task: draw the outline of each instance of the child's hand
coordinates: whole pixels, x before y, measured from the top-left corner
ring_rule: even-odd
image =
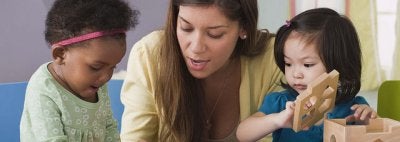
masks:
[[[291,128],[293,124],[292,125],[294,112],[295,107],[295,103],[291,101],[287,101],[289,102],[286,102],[286,109],[282,111],[278,114],[278,117],[281,123],[279,124],[281,128]]]
[[[308,110],[309,109],[313,106],[314,106],[317,101],[317,98],[316,97],[312,97],[307,101],[306,101],[304,106],[303,107],[304,110]]]
[[[281,128],[292,128],[293,126],[293,119],[295,107],[295,102],[289,101],[287,102],[286,103],[286,109],[280,112],[279,115],[279,119],[281,120],[282,124],[281,123]],[[310,127],[306,127],[301,130],[308,130],[309,128]]]
[[[373,119],[377,118],[377,113],[372,108],[367,105],[363,104],[356,104],[351,107],[351,110],[355,111],[354,112],[354,114],[352,115],[347,116],[346,119],[347,122],[354,122],[364,124],[368,124],[369,119]]]

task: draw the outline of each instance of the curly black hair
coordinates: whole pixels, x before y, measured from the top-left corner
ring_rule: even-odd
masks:
[[[45,39],[50,45],[55,43],[55,42],[84,34],[94,31],[107,31],[116,29],[121,30],[128,30],[132,27],[133,28],[138,24],[137,18],[139,11],[130,8],[128,4],[121,0],[56,0],[47,15],[45,33]]]

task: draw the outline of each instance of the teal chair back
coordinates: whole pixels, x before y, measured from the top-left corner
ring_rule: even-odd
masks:
[[[0,142],[20,142],[20,132],[19,128],[20,120],[22,114],[25,97],[25,93],[27,85],[27,82],[19,82],[15,83],[0,83]],[[120,100],[120,91],[122,86],[123,80],[110,80],[108,83],[108,87],[110,99],[111,106],[113,113],[114,118],[118,120],[118,128],[120,131],[121,119],[124,108]]]
[[[19,128],[20,118],[22,113],[25,96],[25,92],[27,84],[27,82],[19,82],[15,83],[1,83],[0,86],[0,137],[0,141],[9,142],[16,142],[20,141],[19,139],[19,135],[20,133]]]
[[[121,88],[123,83],[123,80],[110,80],[108,83],[108,89],[110,98],[111,108],[112,109],[114,118],[117,120],[118,124],[118,128],[120,131],[121,126],[121,122],[122,114],[124,110],[124,107],[121,102],[120,97]]]
[[[378,99],[377,110],[378,114],[380,117],[389,118],[399,121],[400,121],[400,80],[390,80],[383,82],[379,88],[378,93]]]

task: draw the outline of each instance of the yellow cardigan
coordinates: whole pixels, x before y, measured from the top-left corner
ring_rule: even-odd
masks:
[[[130,53],[128,63],[127,74],[122,87],[121,100],[125,107],[122,118],[121,135],[121,141],[140,141],[140,139],[150,142],[156,141],[162,124],[160,123],[158,110],[155,105],[154,94],[156,67],[155,57],[157,54],[155,49],[161,47],[161,40],[163,35],[163,31],[155,31],[144,37],[134,45]],[[251,57],[241,56],[241,74],[240,97],[240,115],[242,120],[246,118],[257,111],[262,102],[264,97],[267,93],[281,89],[278,84],[283,75],[275,64],[273,54],[273,42],[270,42],[267,49],[265,52],[255,57]]]

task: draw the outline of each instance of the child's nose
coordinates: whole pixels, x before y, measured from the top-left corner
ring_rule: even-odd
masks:
[[[109,73],[109,72],[105,73],[104,73],[100,76],[99,81],[100,82],[105,83],[111,79],[113,72]]]
[[[293,77],[297,79],[301,79],[305,76],[299,71],[294,71],[293,73]]]

